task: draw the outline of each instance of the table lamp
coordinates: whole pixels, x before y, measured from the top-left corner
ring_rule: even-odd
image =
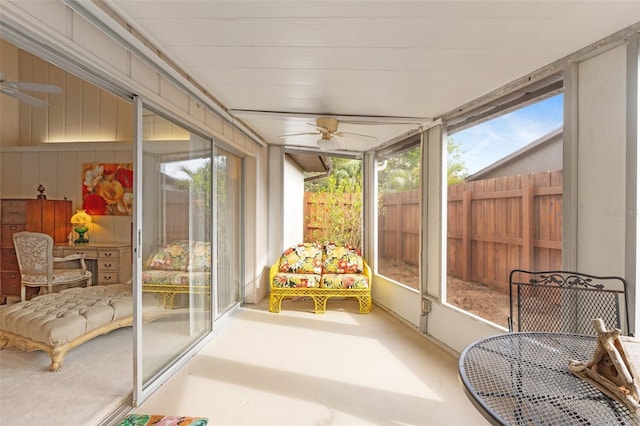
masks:
[[[78,209],[76,213],[72,216],[70,220],[71,224],[75,226],[74,230],[78,233],[78,239],[74,240],[76,244],[89,243],[89,240],[84,237],[85,234],[88,230],[86,224],[92,222],[91,216],[83,209]]]

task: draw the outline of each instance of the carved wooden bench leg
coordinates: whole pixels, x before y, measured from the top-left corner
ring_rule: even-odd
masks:
[[[50,371],[56,372],[62,367],[65,355],[68,350],[69,349],[65,346],[61,347],[56,347],[49,351],[48,351],[51,361],[49,368]]]

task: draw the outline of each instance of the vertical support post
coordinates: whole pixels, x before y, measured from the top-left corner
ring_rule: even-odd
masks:
[[[534,253],[535,249],[534,245],[535,241],[535,215],[534,192],[534,185],[530,183],[525,183],[522,187],[522,263],[521,268],[528,270],[534,270]]]
[[[462,279],[465,281],[470,281],[471,271],[471,242],[472,223],[471,210],[471,199],[472,193],[468,190],[464,190],[462,197],[462,215],[463,219],[462,230]]]

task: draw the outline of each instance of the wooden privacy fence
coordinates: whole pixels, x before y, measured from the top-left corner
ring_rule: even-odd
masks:
[[[384,258],[398,260],[410,265],[419,265],[420,241],[420,195],[418,190],[412,190],[385,194],[381,195],[379,204],[378,229],[378,239],[379,255]]]
[[[479,282],[508,292],[509,271],[516,268],[539,270],[562,269],[562,170],[495,178],[452,185],[448,187],[447,208],[447,275],[466,281]],[[378,232],[380,257],[399,260],[410,265],[418,265],[420,249],[420,193],[416,190],[381,195],[379,203]],[[322,222],[306,222],[305,239],[322,228]],[[318,211],[325,206],[315,206],[305,193],[305,214]],[[349,208],[349,201],[345,199],[344,208]]]
[[[469,182],[448,186],[447,228],[447,275],[470,281],[484,283],[508,292],[508,279],[510,271],[517,268],[539,270],[560,269],[562,264],[562,171],[549,171]]]

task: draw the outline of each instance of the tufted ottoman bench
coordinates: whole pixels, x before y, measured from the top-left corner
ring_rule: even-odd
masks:
[[[57,371],[62,365],[65,354],[71,349],[95,337],[119,328],[132,325],[133,315],[132,288],[128,285],[112,285],[81,288],[72,288],[36,297],[28,301],[0,307],[0,349],[13,346],[24,351],[44,350],[51,357],[50,371]]]

